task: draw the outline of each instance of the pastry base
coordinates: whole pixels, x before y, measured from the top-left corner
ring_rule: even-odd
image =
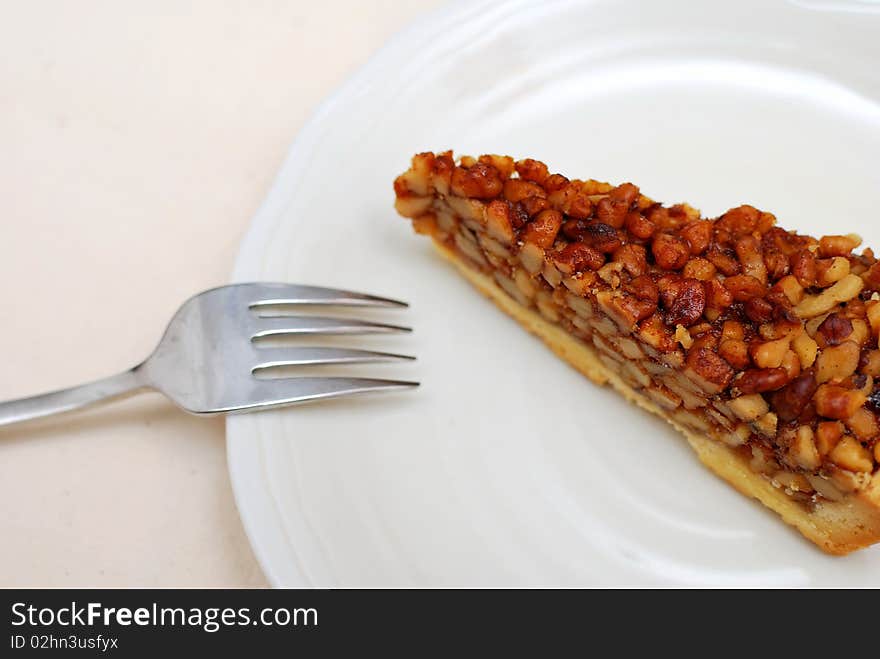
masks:
[[[445,245],[435,240],[435,246],[442,256],[453,263],[463,276],[481,292],[530,332],[540,338],[560,357],[596,383],[602,385],[609,384],[628,400],[661,417],[683,434],[704,464],[746,496],[755,498],[774,511],[824,551],[836,555],[843,555],[880,541],[880,479],[876,476],[866,490],[837,502],[823,501],[810,508],[794,500],[764,477],[751,469],[747,461],[727,445],[687,430],[670,418],[654,403],[634,390],[603,364],[591,347],[570,335],[562,328],[548,321],[536,312],[521,305],[507,294],[492,278],[473,268]]]

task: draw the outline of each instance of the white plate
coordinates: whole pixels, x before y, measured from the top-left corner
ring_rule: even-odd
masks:
[[[419,355],[419,362],[399,367],[372,366],[369,372],[422,380],[420,391],[228,419],[230,470],[241,515],[259,561],[273,584],[280,586],[629,585],[880,585],[880,546],[842,559],[826,557],[762,506],[741,496],[702,467],[681,438],[663,423],[586,381],[466,285],[392,209],[392,181],[416,151],[455,148],[459,154],[502,153],[540,158],[568,175],[638,183],[649,196],[671,202],[687,200],[711,216],[745,201],[776,213],[783,225],[809,232],[857,230],[878,246],[877,208],[880,185],[880,50],[878,5],[865,2],[465,2],[435,12],[397,37],[324,105],[298,139],[242,246],[234,279],[284,280],[361,289],[410,300],[411,310],[390,316],[413,324],[417,332],[382,345]]]

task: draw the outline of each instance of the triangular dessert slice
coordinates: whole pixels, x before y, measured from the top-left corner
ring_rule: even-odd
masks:
[[[880,540],[880,426],[876,412],[880,404],[880,265],[870,249],[855,255],[860,239],[853,235],[834,235],[818,239],[777,228],[774,216],[745,205],[708,220],[687,204],[664,206],[643,195],[633,183],[614,185],[553,174],[540,161],[492,155],[454,160],[451,152],[416,154],[410,169],[395,180],[396,207],[475,286],[577,369],[598,383],[612,385],[629,400],[666,419],[684,434],[703,462],[744,494],[758,499],[828,553],[844,554]]]

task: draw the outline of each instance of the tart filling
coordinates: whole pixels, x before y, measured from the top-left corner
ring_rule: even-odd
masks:
[[[666,207],[641,194],[636,185],[574,180],[550,172],[542,162],[491,155],[454,161],[451,152],[418,154],[394,185],[397,211],[411,219],[417,232],[427,234],[478,288],[580,370],[600,383],[609,382],[627,397],[670,421],[684,433],[705,463],[744,493],[759,499],[829,553],[845,553],[880,540],[880,424],[876,413],[880,406],[880,265],[870,249],[855,253],[862,240],[852,234],[814,238],[777,228],[774,216],[747,205],[732,209],[717,219],[706,219],[686,203]]]

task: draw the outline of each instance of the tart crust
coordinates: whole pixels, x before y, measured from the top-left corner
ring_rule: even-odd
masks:
[[[521,305],[504,291],[492,278],[470,266],[440,241],[433,240],[436,250],[447,260],[479,291],[531,333],[539,338],[558,356],[598,385],[609,385],[630,401],[665,420],[683,434],[703,464],[736,488],[740,493],[756,499],[780,515],[784,521],[793,526],[807,538],[830,554],[843,555],[880,541],[880,489],[876,476],[868,488],[857,495],[838,502],[822,501],[809,510],[752,469],[742,456],[726,445],[690,431],[664,413],[660,407],[628,385],[602,362],[593,348],[573,337],[560,327],[546,320],[538,313]]]

